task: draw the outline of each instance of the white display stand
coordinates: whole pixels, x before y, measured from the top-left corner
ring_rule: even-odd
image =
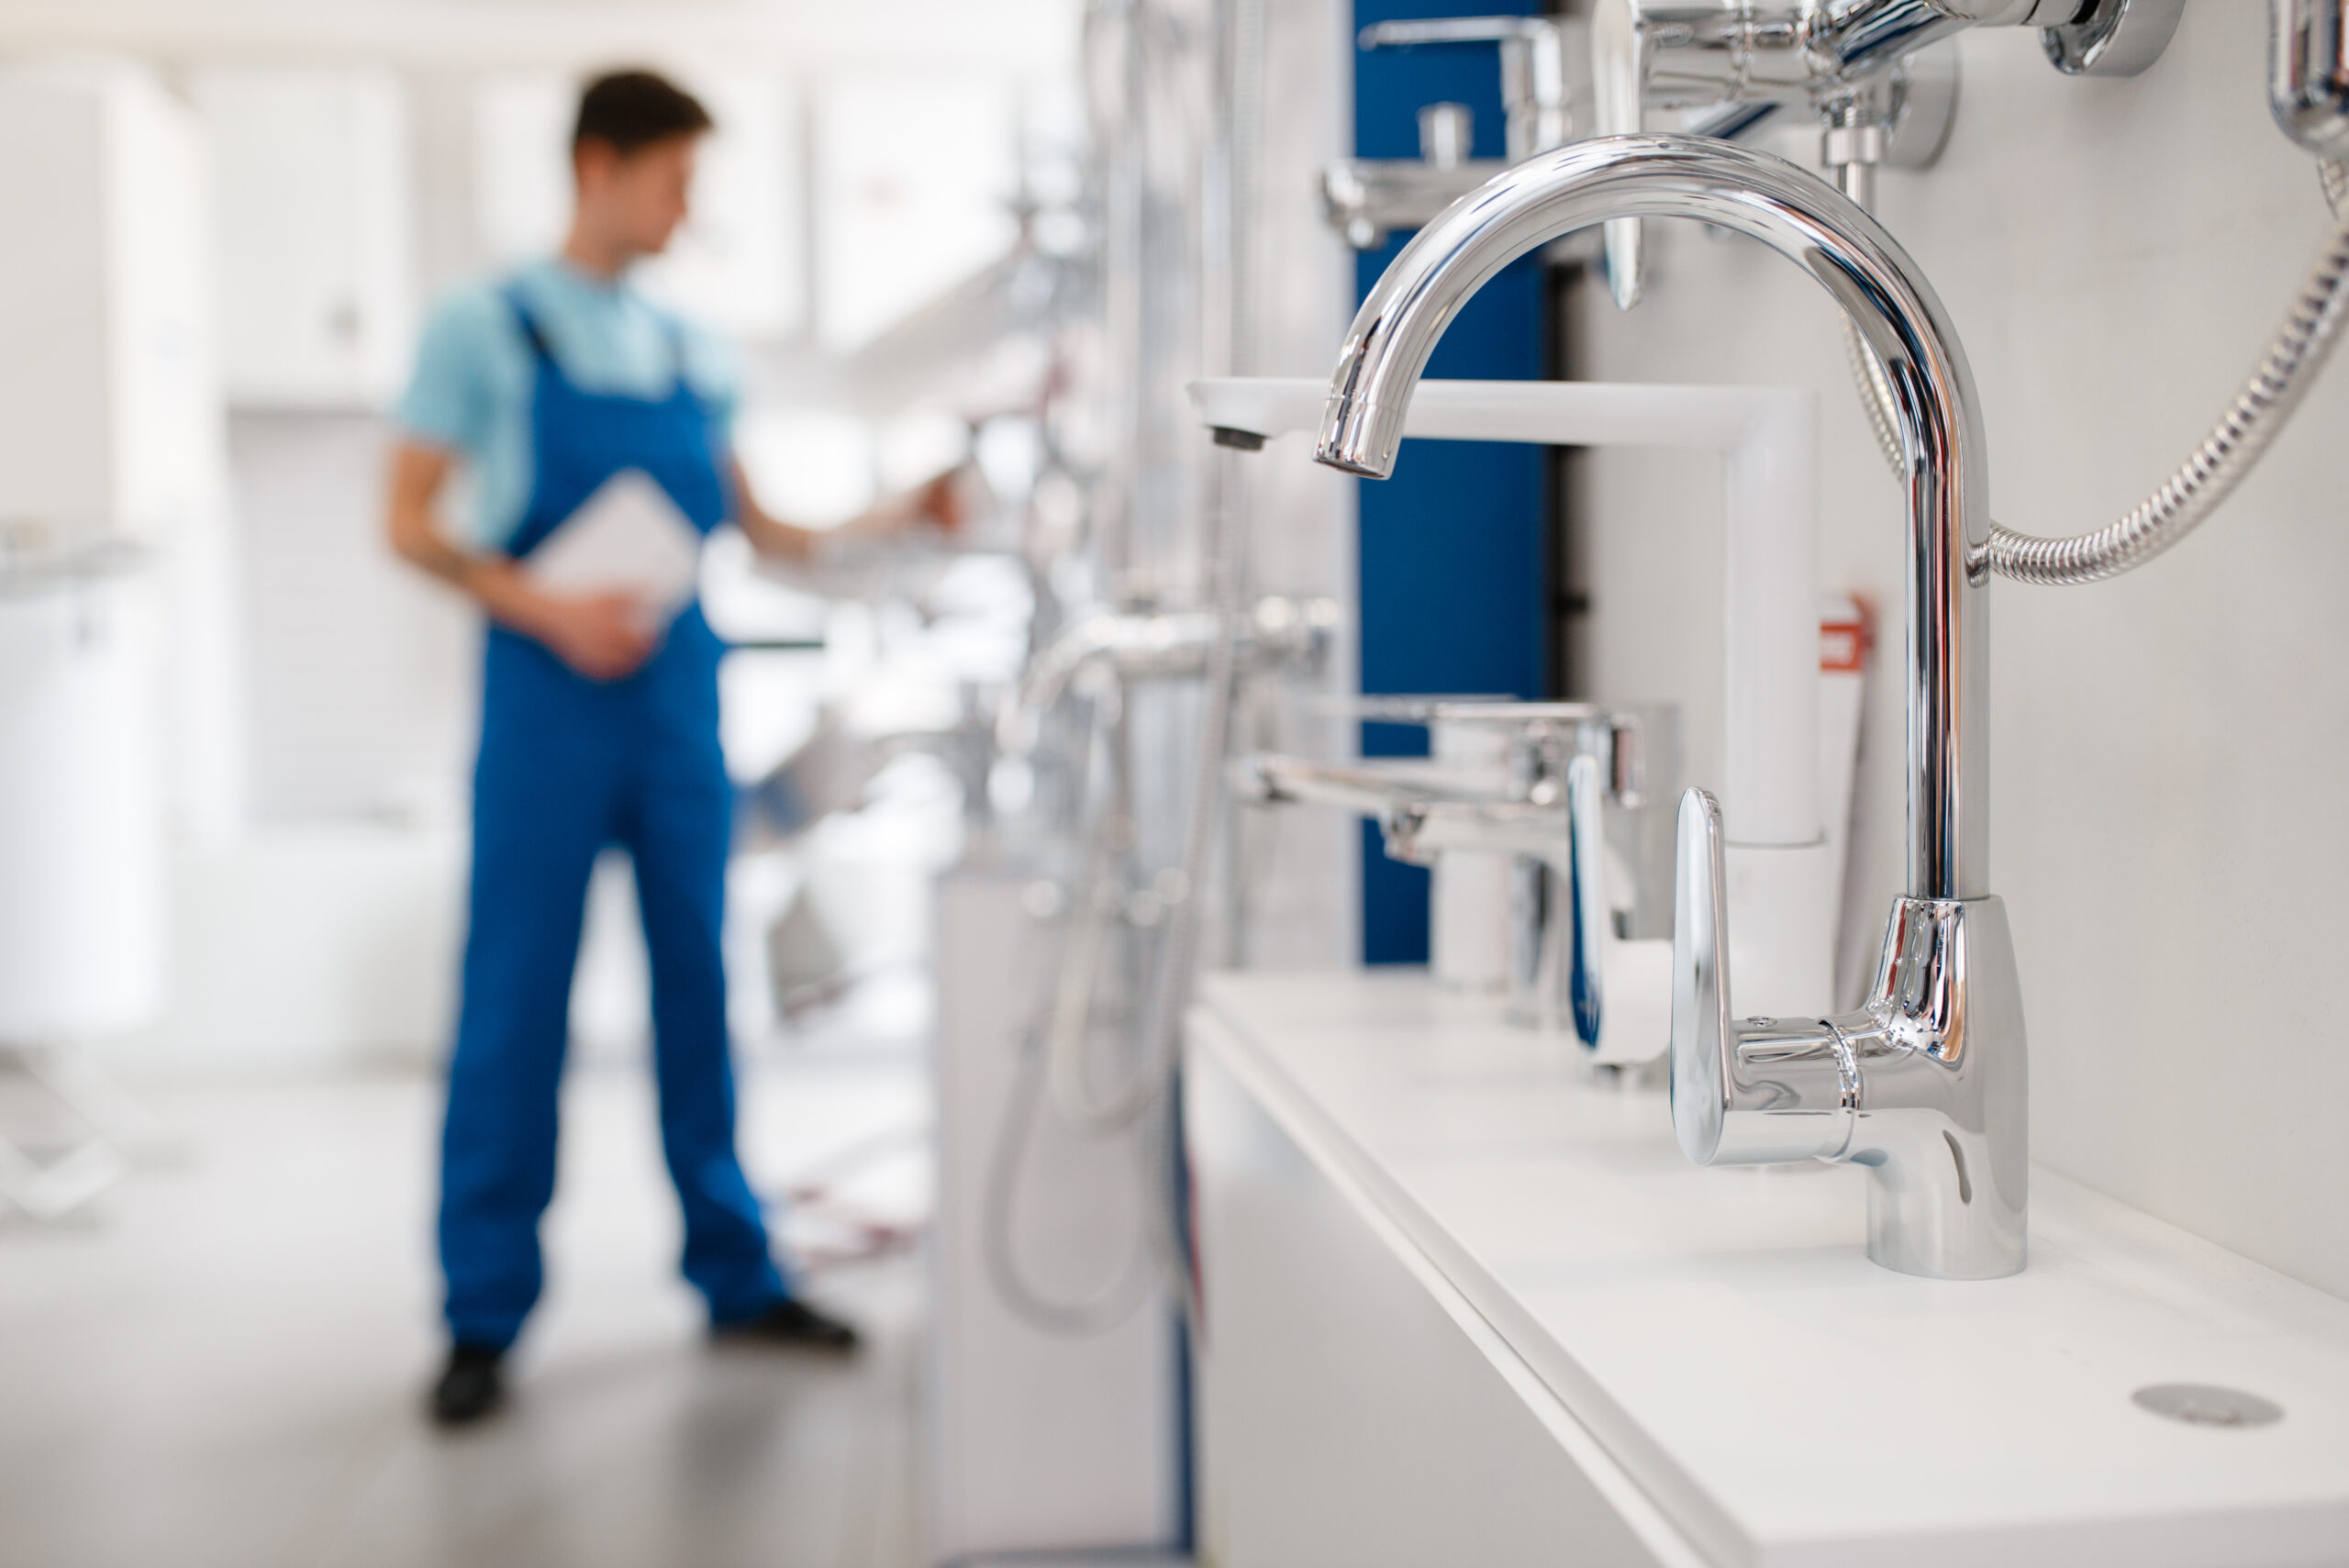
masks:
[[[1602,1085],[1553,1043],[1508,1029],[1409,973],[1212,976],[1189,1020],[1186,1111],[1206,1297],[1200,1334],[1201,1554],[1229,1568],[1362,1568],[1429,1562],[2049,1568],[2264,1568],[2349,1562],[2349,1305],[2036,1168],[2029,1268],[2003,1281],[1933,1282],[1875,1267],[1865,1257],[1864,1173],[1844,1166],[1703,1170],[1679,1155],[1663,1096]],[[2245,1429],[2176,1422],[2139,1407],[2137,1390],[2176,1384],[2226,1385],[2280,1404],[2281,1421]]]
[[[931,1348],[926,1525],[931,1562],[963,1563],[1034,1553],[1165,1549],[1183,1538],[1183,1430],[1176,1305],[1159,1293],[1100,1334],[1054,1334],[1015,1312],[989,1275],[985,1235],[988,1179],[1027,1047],[1039,1024],[1060,931],[1022,907],[1023,876],[965,867],[941,877],[937,895],[939,1197],[930,1255]],[[1012,1207],[1011,1240],[1037,1290],[1079,1299],[1122,1273],[1137,1246],[1148,1246],[1149,1206],[1159,1203],[1130,1134],[1087,1141],[1061,1128],[1045,1107],[1025,1146]]]

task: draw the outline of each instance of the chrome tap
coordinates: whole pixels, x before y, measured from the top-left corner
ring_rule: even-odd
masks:
[[[1195,677],[1204,674],[1220,624],[1215,611],[1100,611],[1080,617],[1032,658],[1017,688],[1008,694],[996,717],[996,745],[1004,753],[1021,756],[1033,749],[1045,717],[1086,671],[1108,667],[1124,682]],[[1257,602],[1240,637],[1239,657],[1244,671],[1287,668],[1314,672],[1325,662],[1339,613],[1332,600],[1269,595]]]
[[[1911,260],[1879,225],[1834,188],[1781,159],[1731,143],[1687,137],[1629,136],[1583,141],[1514,167],[1424,228],[1372,289],[1343,343],[1315,456],[1325,464],[1376,479],[1392,472],[1410,396],[1435,344],[1465,299],[1516,257],[1571,231],[1621,217],[1690,217],[1751,236],[1806,269],[1842,304],[1886,369],[1898,406],[1906,473],[1907,866],[1873,993],[1857,1013],[1787,1020],[1732,1018],[1727,965],[1726,896],[1719,805],[1696,790],[1682,804],[1673,962],[1673,1117],[1682,1147],[1698,1163],[1849,1160],[1869,1169],[1869,1256],[1887,1267],[1932,1277],[1979,1278],[2010,1274],[2024,1264],[2028,1157],[2025,1023],[2004,906],[1987,891],[1987,479],[1984,435],[1973,379],[1946,312]]]
[[[1390,857],[1431,868],[1447,853],[1511,856],[1505,1013],[1512,1025],[1574,1035],[1595,1062],[1616,1065],[1653,1061],[1668,1047],[1666,940],[1628,940],[1617,915],[1632,922],[1671,895],[1649,869],[1668,870],[1670,851],[1645,831],[1679,778],[1678,711],[1673,706],[1435,700],[1397,697],[1366,699],[1365,708],[1389,722],[1475,727],[1506,737],[1508,775],[1505,795],[1446,773],[1441,764],[1402,758],[1341,765],[1262,753],[1236,762],[1231,776],[1239,796],[1255,804],[1311,803],[1377,819]]]
[[[1664,942],[1621,940],[1615,916],[1662,903],[1662,890],[1644,887],[1650,861],[1663,870],[1670,851],[1642,854],[1641,829],[1660,814],[1648,807],[1654,790],[1667,799],[1678,782],[1678,712],[1668,704],[1600,706],[1572,703],[1455,705],[1443,710],[1446,722],[1501,728],[1507,738],[1509,783],[1506,802],[1421,800],[1392,807],[1380,817],[1386,851],[1392,858],[1425,865],[1449,851],[1511,854],[1506,1016],[1513,1025],[1573,1035],[1594,1061],[1612,1064],[1651,1061],[1666,1049]],[[1609,847],[1610,821],[1620,829],[1613,855]]]
[[[1922,52],[1960,32],[1979,26],[2038,27],[2050,61],[2068,74],[2127,75],[2142,72],[2163,51],[2176,28],[2182,0],[1598,0],[1590,21],[1595,135],[1638,134],[1649,109],[1691,109],[1706,119],[1687,128],[1715,135],[1782,106],[1809,108],[1821,120],[1823,163],[1834,169],[1872,169],[1878,161],[1921,168],[1938,153],[1954,105],[1955,64],[1946,51]],[[1605,244],[1609,286],[1618,306],[1628,310],[1642,295],[1640,220],[1622,217],[1608,224]]]
[[[1557,18],[1504,16],[1386,21],[1363,28],[1356,40],[1359,49],[1490,42],[1499,45],[1507,151],[1505,160],[1475,160],[1470,154],[1473,123],[1466,106],[1432,104],[1419,110],[1421,157],[1417,160],[1342,159],[1327,166],[1321,182],[1325,218],[1358,250],[1377,249],[1391,229],[1415,228],[1510,163],[1564,144],[1573,133],[1565,28]]]
[[[1599,759],[1583,751],[1566,762],[1562,799],[1497,803],[1412,801],[1392,806],[1381,816],[1383,837],[1390,857],[1425,865],[1445,851],[1507,852],[1518,857],[1511,884],[1508,1016],[1512,1023],[1537,1028],[1564,1021],[1587,1051],[1598,1051],[1607,1022],[1605,970],[1613,930],[1603,873],[1602,784]],[[1633,1053],[1643,1059],[1657,1053],[1652,1046]]]

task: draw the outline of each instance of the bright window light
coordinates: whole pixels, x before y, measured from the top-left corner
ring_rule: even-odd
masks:
[[[1001,84],[897,77],[845,83],[824,93],[818,114],[818,336],[827,349],[849,351],[1002,256],[1017,237],[1009,204],[1017,190],[1016,106],[1010,90]]]
[[[495,266],[512,266],[551,255],[560,247],[569,225],[572,205],[569,142],[576,111],[578,84],[561,73],[508,72],[487,74],[476,81],[472,98],[474,233],[487,260]]]
[[[799,526],[822,529],[847,521],[869,506],[874,498],[876,469],[872,431],[862,420],[809,408],[752,408],[737,415],[734,432],[735,452],[755,494],[767,509]]]
[[[796,94],[770,77],[738,74],[694,74],[683,83],[703,99],[718,124],[699,153],[690,217],[668,253],[646,264],[637,275],[649,295],[700,324],[748,340],[779,340],[797,335],[805,327],[804,202],[800,117]]]

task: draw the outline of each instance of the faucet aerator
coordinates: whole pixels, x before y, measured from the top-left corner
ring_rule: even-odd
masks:
[[[1382,481],[1391,476],[1391,468],[1383,468],[1373,463],[1353,458],[1334,450],[1316,450],[1315,461],[1319,464],[1348,474],[1370,480]]]
[[[1384,481],[1392,474],[1400,439],[1401,415],[1390,419],[1377,401],[1337,391],[1328,401],[1313,454],[1315,462],[1360,477]]]

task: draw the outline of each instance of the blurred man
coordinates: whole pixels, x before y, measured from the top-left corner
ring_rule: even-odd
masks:
[[[431,1398],[434,1417],[448,1425],[478,1419],[502,1400],[501,1362],[541,1290],[539,1220],[554,1187],[558,1088],[588,878],[598,851],[616,843],[631,854],[650,954],[661,1134],[685,1220],[682,1273],[705,1296],[714,1333],[841,1352],[854,1347],[854,1330],[796,1298],[774,1259],[761,1207],[737,1157],[719,932],[733,801],[719,747],[717,679],[721,646],[695,603],[662,607],[632,592],[556,592],[532,566],[533,551],[622,488],[685,543],[732,521],[763,554],[805,560],[815,538],[759,508],[729,449],[730,387],[714,344],[651,306],[625,280],[633,261],[662,251],[685,215],[697,144],[713,123],[699,102],[655,74],[629,71],[596,80],[582,95],[573,146],[576,217],[560,256],[445,301],[425,330],[391,473],[388,534],[401,557],[476,599],[488,616],[468,930],[443,1140],[439,1241],[451,1351]],[[894,528],[923,514],[949,522],[943,485],[870,514],[865,528]],[[473,506],[462,530],[444,524],[440,503],[459,463],[470,468]]]

